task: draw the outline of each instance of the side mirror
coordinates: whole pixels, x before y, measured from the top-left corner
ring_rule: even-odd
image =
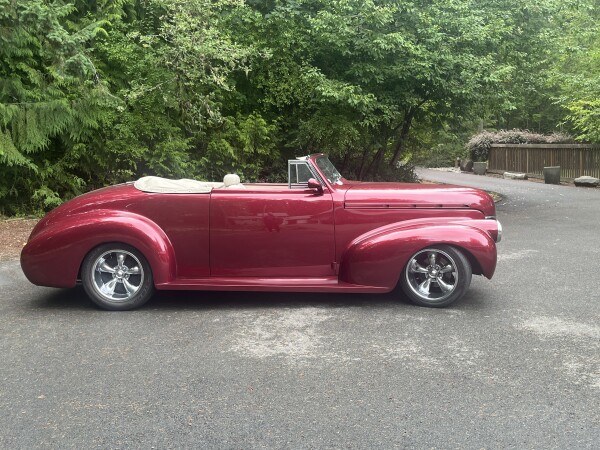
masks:
[[[308,181],[308,188],[317,190],[319,193],[323,193],[323,187],[320,182],[313,178],[310,178]]]

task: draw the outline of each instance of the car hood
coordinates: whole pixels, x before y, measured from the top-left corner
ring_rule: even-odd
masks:
[[[479,210],[486,216],[495,216],[495,206],[492,197],[484,191],[472,188],[459,186],[434,184],[390,183],[352,183],[345,193],[345,208],[375,209],[416,208],[456,209],[469,208]]]

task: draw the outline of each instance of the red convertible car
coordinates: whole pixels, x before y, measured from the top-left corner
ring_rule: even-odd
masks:
[[[145,177],[135,182],[105,188],[85,194],[65,203],[48,214],[37,224],[21,254],[22,269],[29,280],[36,285],[70,288],[80,280],[91,299],[102,308],[113,310],[132,309],[145,303],[156,290],[216,290],[387,293],[400,286],[410,301],[423,306],[439,307],[448,305],[464,295],[474,273],[491,279],[496,266],[496,244],[501,238],[501,225],[496,219],[493,199],[486,193],[476,189],[442,185],[356,182],[344,179],[325,155],[317,154],[288,161],[289,182],[285,184],[241,184],[238,175],[230,174],[220,183]]]

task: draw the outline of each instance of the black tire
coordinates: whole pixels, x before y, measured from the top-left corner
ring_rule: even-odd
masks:
[[[445,307],[464,296],[470,285],[472,276],[472,269],[469,261],[462,251],[454,247],[446,245],[434,245],[418,251],[409,259],[401,274],[400,283],[403,291],[413,303],[421,306],[432,307]]]
[[[84,289],[92,301],[102,309],[111,310],[129,310],[139,307],[148,301],[154,293],[154,287],[151,269],[145,257],[136,249],[128,245],[119,243],[108,243],[95,248],[85,257],[81,270],[81,278]]]

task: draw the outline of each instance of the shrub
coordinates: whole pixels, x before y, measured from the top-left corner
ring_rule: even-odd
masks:
[[[514,129],[512,130],[502,130],[495,132],[483,131],[471,137],[467,144],[467,149],[469,152],[470,158],[474,161],[487,161],[490,147],[493,144],[534,144],[538,143],[545,144],[569,143],[574,142],[572,137],[563,133],[553,133],[549,135],[545,135],[532,132],[525,130]]]

